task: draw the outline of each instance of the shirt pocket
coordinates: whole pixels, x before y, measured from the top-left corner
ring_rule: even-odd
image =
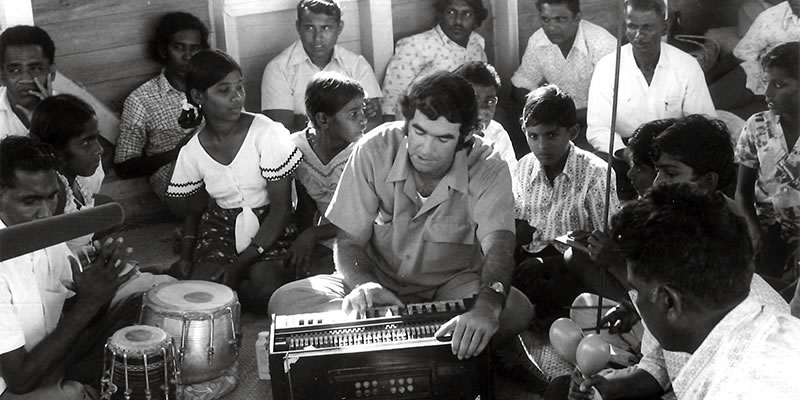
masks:
[[[436,219],[428,221],[423,232],[423,267],[423,272],[434,273],[447,273],[469,269],[474,265],[475,259],[479,253],[476,248],[475,230],[477,225],[475,223],[461,220]]]
[[[462,221],[447,218],[431,219],[426,225],[423,237],[423,242],[447,243],[452,244],[473,245],[475,241],[475,236],[476,224],[472,222]]]
[[[684,100],[682,96],[667,96],[664,100],[664,110],[665,116],[675,117],[682,116],[683,106],[683,100]]]

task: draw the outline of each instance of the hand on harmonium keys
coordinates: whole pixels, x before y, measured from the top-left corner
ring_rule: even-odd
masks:
[[[363,314],[366,309],[375,306],[393,305],[402,307],[405,304],[392,292],[376,282],[368,282],[357,286],[345,297],[342,304],[342,308],[345,313],[349,315],[355,315],[359,316]]]

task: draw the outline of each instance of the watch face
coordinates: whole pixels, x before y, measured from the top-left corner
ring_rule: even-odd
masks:
[[[495,281],[497,282],[493,282],[488,286],[494,291],[500,293],[504,293],[504,285],[500,282]]]

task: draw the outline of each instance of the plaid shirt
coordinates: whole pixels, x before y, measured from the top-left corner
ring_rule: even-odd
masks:
[[[182,102],[185,98],[185,94],[171,86],[167,80],[163,72],[146,82],[132,92],[125,101],[120,126],[120,132],[115,153],[115,163],[120,163],[130,159],[146,155],[150,156],[172,150],[189,131],[180,127],[177,121],[181,111]],[[175,163],[171,162],[158,169],[150,178],[150,186],[159,197],[163,197],[170,179]]]

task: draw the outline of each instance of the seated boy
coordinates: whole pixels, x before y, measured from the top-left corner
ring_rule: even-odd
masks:
[[[579,130],[574,103],[570,97],[553,84],[535,89],[528,94],[521,121],[531,153],[521,158],[512,174],[512,187],[515,200],[515,217],[517,221],[517,245],[522,247],[518,255],[513,283],[525,292],[537,306],[537,312],[547,308],[546,304],[557,300],[544,295],[546,291],[537,289],[538,271],[544,272],[545,278],[562,263],[562,255],[568,246],[555,242],[555,238],[573,231],[593,231],[602,229],[604,221],[607,164],[596,156],[575,146],[572,142]],[[620,206],[616,193],[616,181],[612,172],[610,184],[609,211],[613,214]],[[566,303],[575,297],[572,293]]]
[[[296,215],[298,228],[301,232],[291,247],[288,258],[290,266],[302,277],[312,274],[332,273],[334,269],[332,247],[338,229],[323,217],[337,187],[339,179],[356,142],[363,135],[367,122],[365,111],[365,92],[359,82],[336,72],[320,72],[315,75],[305,90],[305,104],[307,116],[312,126],[291,135],[292,141],[304,155],[295,172],[298,201]]]
[[[474,89],[478,104],[478,115],[481,131],[476,133],[484,137],[487,143],[493,146],[500,154],[502,158],[509,165],[509,169],[513,170],[517,162],[516,155],[509,135],[500,123],[493,120],[496,111],[498,100],[498,93],[501,83],[500,77],[493,66],[483,61],[474,61],[462,65],[455,70],[455,74],[467,80]]]
[[[755,249],[757,272],[780,278],[787,266],[797,265],[797,247],[800,242],[800,147],[796,144],[800,133],[800,104],[798,100],[798,80],[800,76],[800,42],[790,42],[778,46],[764,56],[761,61],[767,85],[765,96],[769,110],[755,114],[749,118],[736,146],[736,156],[739,166],[736,200],[744,214]]]
[[[648,122],[641,125],[634,133],[627,145],[625,153],[625,157],[629,165],[627,176],[631,181],[639,197],[641,197],[652,185],[657,173],[652,156],[652,145],[655,138],[659,135],[677,120],[673,118],[668,118]]]

